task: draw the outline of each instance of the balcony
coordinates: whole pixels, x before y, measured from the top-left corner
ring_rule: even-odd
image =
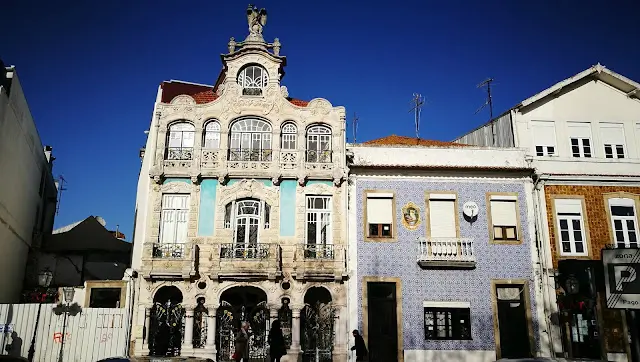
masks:
[[[141,272],[144,278],[179,278],[186,279],[196,275],[197,244],[189,243],[177,243],[173,244],[159,243],[145,243],[143,247],[143,254]]]
[[[273,163],[272,161],[273,151],[269,149],[232,149],[234,148],[228,150],[228,166],[229,170],[267,170],[271,169]]]
[[[227,243],[223,244],[218,244],[212,251],[210,267],[210,274],[212,279],[234,279],[238,278],[275,280],[281,273],[281,253],[280,246],[276,244],[261,243],[257,244],[244,244]]]
[[[346,248],[342,245],[338,245],[328,244],[324,245],[320,244],[297,244],[294,256],[294,278],[306,280],[330,280],[341,281],[347,278],[346,265]]]
[[[165,149],[165,154],[164,167],[170,169],[174,168],[179,169],[187,168],[191,167],[191,163],[193,159],[193,147],[170,147]]]
[[[305,158],[307,170],[333,170],[332,154],[332,150],[325,150],[321,151],[315,150],[305,150],[306,158]]]
[[[202,149],[201,154],[201,169],[206,170],[216,170],[221,168],[223,164],[223,152],[219,149]]]
[[[440,267],[449,268],[454,268],[471,269],[475,268],[476,261],[473,248],[473,240],[466,238],[419,238],[419,246],[417,262],[422,268],[436,268]]]

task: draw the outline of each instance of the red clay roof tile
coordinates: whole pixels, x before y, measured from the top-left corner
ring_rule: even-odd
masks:
[[[184,83],[179,81],[169,81],[161,83],[162,91],[161,103],[170,103],[177,95],[188,95],[195,99],[196,104],[205,104],[214,101],[219,97],[213,90],[213,86],[208,86],[188,83]],[[297,106],[306,107],[309,102],[303,100],[291,98],[287,98],[289,102]]]
[[[363,144],[368,145],[403,145],[412,146],[443,147],[466,147],[470,145],[467,145],[458,143],[443,141],[421,139],[413,137],[402,136],[394,135],[390,135],[390,136],[363,142]]]

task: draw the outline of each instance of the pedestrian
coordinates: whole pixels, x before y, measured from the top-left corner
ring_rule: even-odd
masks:
[[[235,338],[235,351],[233,355],[235,362],[245,362],[249,360],[249,324],[249,323],[245,321],[241,323],[241,327]]]
[[[351,348],[352,352],[354,349],[356,352],[356,361],[365,361],[366,356],[367,358],[368,353],[364,340],[357,329],[352,332],[354,339],[355,344]]]
[[[283,357],[287,353],[283,334],[281,329],[281,325],[279,320],[275,320],[272,324],[269,334],[268,339],[270,350],[270,355],[269,362],[280,362],[282,355]]]

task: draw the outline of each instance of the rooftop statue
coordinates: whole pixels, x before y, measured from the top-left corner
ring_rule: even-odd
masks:
[[[258,11],[257,7],[252,4],[250,4],[247,9],[247,18],[250,32],[250,36],[253,35],[262,35],[263,28],[266,24],[267,18],[267,11],[263,8]]]

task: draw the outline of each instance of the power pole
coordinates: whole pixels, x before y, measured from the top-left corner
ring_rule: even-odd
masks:
[[[483,105],[479,108],[476,110],[475,114],[479,113],[482,109],[488,105],[489,107],[490,117],[489,121],[493,120],[493,107],[491,91],[491,83],[495,80],[492,78],[488,78],[476,86],[478,87],[476,88],[481,88],[485,86],[487,87],[487,99]]]
[[[58,178],[58,198],[56,208],[56,216],[58,216],[60,207],[62,192],[66,190],[68,190],[63,186],[66,181],[65,179],[61,174]]]
[[[357,138],[358,122],[359,118],[357,116],[355,112],[354,113],[354,114],[352,122],[353,141],[353,143],[357,143]]]
[[[415,115],[415,124],[416,138],[418,139],[420,138],[419,133],[419,129],[421,113],[421,109],[424,103],[424,98],[419,94],[414,92],[412,102],[413,106],[409,111],[410,112],[414,111]]]

